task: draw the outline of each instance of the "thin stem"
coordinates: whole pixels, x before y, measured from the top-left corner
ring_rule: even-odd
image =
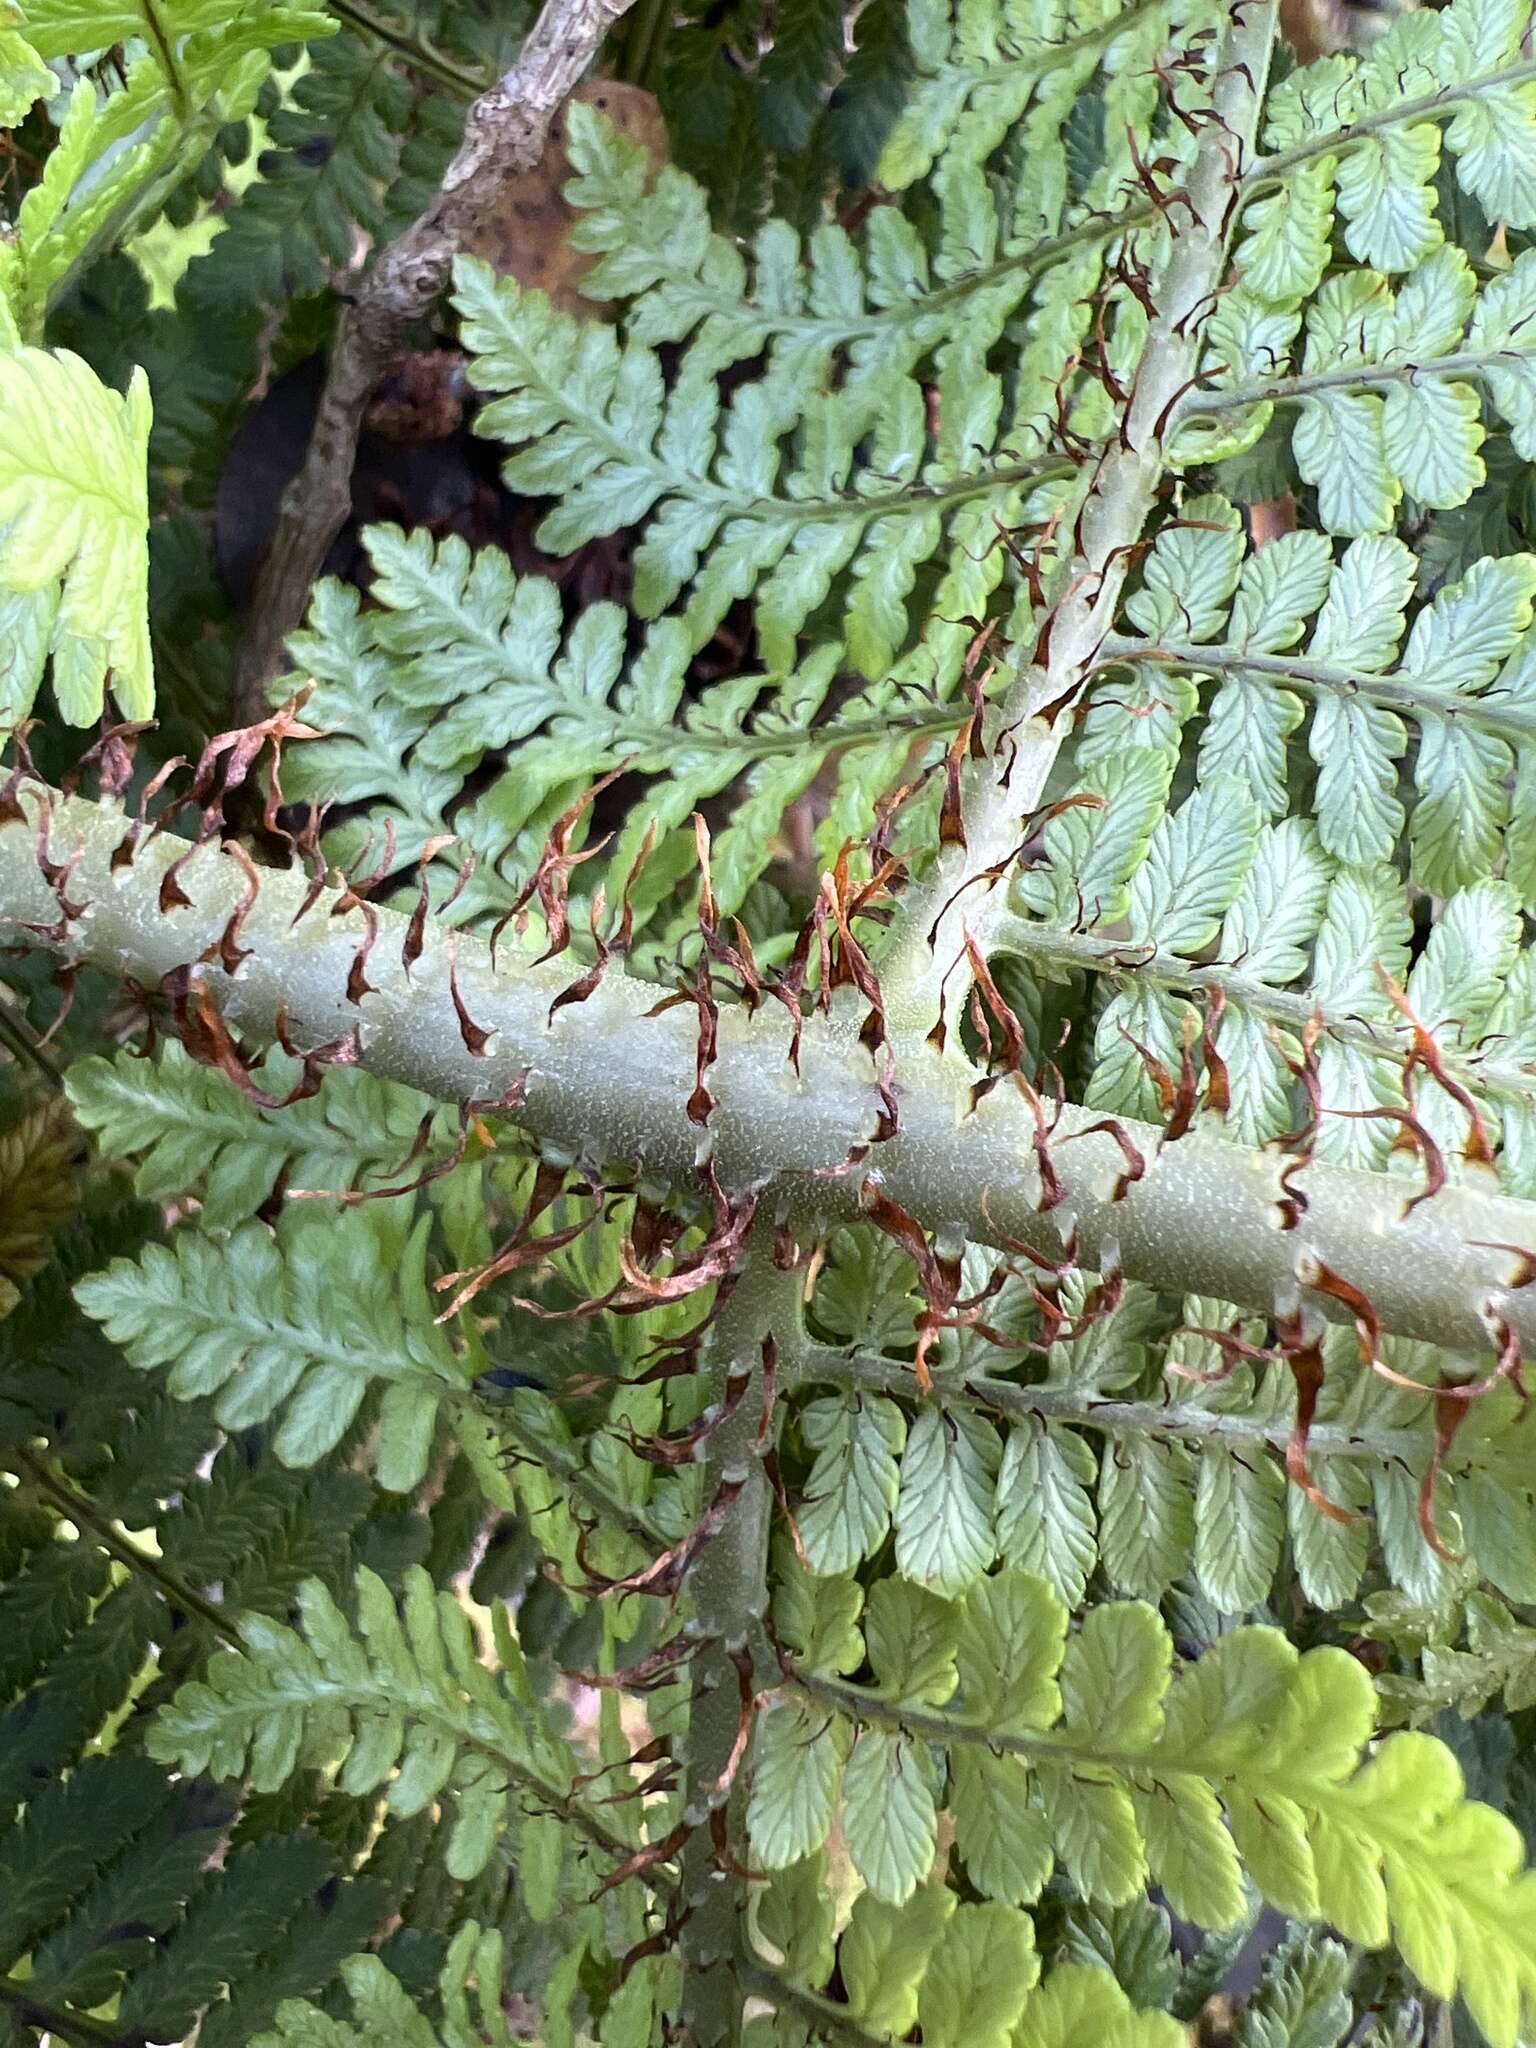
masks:
[[[1401,1065],[1410,1047],[1387,1027],[1376,1026],[1361,1016],[1328,1014],[1311,989],[1283,990],[1245,976],[1237,966],[1220,961],[1200,965],[1129,936],[1110,938],[1008,914],[998,921],[991,936],[996,949],[1115,979],[1123,984],[1146,982],[1190,995],[1226,995],[1232,1006],[1299,1032],[1320,1018],[1328,1039],[1353,1046],[1369,1056]],[[1475,1092],[1529,1105],[1536,1096],[1536,1072],[1519,1065],[1506,1065],[1481,1056],[1471,1061],[1442,1048],[1441,1059],[1448,1075],[1461,1079]]]
[[[1099,1765],[1122,1770],[1154,1770],[1204,1776],[1197,1764],[1183,1757],[1160,1759],[1152,1749],[1122,1749],[1106,1747],[1082,1735],[1045,1729],[1016,1733],[997,1729],[989,1722],[970,1722],[943,1712],[888,1700],[870,1688],[815,1672],[789,1659],[782,1666],[789,1681],[809,1696],[837,1709],[857,1724],[881,1726],[943,1745],[981,1745],[1000,1755],[1014,1755],[1030,1760]]]
[[[122,2032],[85,2015],[59,2011],[31,1995],[27,1985],[9,1977],[0,1978],[0,2004],[9,2009],[22,2023],[54,2037],[61,2042],[80,2044],[80,2048],[140,2048],[145,2038],[141,2032]]]
[[[1243,200],[1283,180],[1291,170],[1322,155],[1334,154],[1386,129],[1432,119],[1483,98],[1490,92],[1536,80],[1536,60],[1523,60],[1505,68],[1390,105],[1256,161],[1242,181]]]
[[[243,1647],[235,1622],[221,1606],[184,1584],[159,1558],[121,1531],[101,1509],[49,1469],[46,1463],[24,1448],[15,1447],[6,1454],[6,1462],[18,1476],[23,1475],[72,1522],[127,1568],[153,1583],[167,1600],[237,1649]]]
[[[692,1662],[685,1815],[693,1831],[684,1850],[683,2037],[698,2048],[739,2048],[744,2021],[741,1965],[746,1955],[746,1888],[738,1873],[747,1868],[743,1796],[737,1780],[743,1709],[737,1660],[753,1658],[753,1641],[768,1607],[768,1545],[772,1500],[765,1468],[763,1346],[787,1338],[799,1319],[798,1276],[775,1269],[772,1226],[759,1221],[749,1236],[746,1258],[705,1344],[711,1403],[726,1417],[709,1437],[705,1468],[705,1509],[729,1497],[723,1520],[700,1553],[688,1576],[692,1631],[705,1640]],[[724,1812],[727,1865],[723,1868],[711,1824]]]
[[[824,2040],[844,2044],[844,2048],[886,2048],[888,2037],[877,2037],[866,2032],[842,2006],[786,1979],[768,1965],[744,1958],[737,1966],[740,1983],[747,1992],[766,2001],[777,2010],[795,2016]]]
[[[1199,1443],[1216,1440],[1284,1452],[1293,1432],[1290,1418],[1264,1418],[1174,1402],[1106,1400],[1073,1388],[1030,1387],[996,1379],[978,1369],[955,1379],[936,1371],[932,1399],[942,1406],[975,1408],[1010,1417],[1035,1417],[1085,1429],[1117,1440],[1132,1437]],[[801,1376],[802,1381],[867,1387],[910,1400],[917,1386],[911,1366],[873,1353],[816,1347]],[[1410,1462],[1424,1457],[1431,1447],[1431,1431],[1319,1422],[1312,1425],[1307,1439],[1314,1454],[1359,1455]],[[1425,1389],[1426,1413],[1433,1390]]]
[[[1413,385],[1423,378],[1484,377],[1501,367],[1528,370],[1536,359],[1531,350],[1506,347],[1492,350],[1471,350],[1418,360],[1347,365],[1327,370],[1193,394],[1179,409],[1178,423],[1239,410],[1259,403],[1288,404],[1334,390],[1354,390],[1392,384]]]
[[[488,78],[472,66],[461,65],[399,25],[375,14],[362,0],[328,0],[331,11],[353,29],[385,45],[414,70],[444,86],[453,95],[467,102],[486,89]]]
[[[1011,251],[986,267],[966,273],[929,292],[881,308],[846,317],[781,311],[771,307],[749,306],[751,325],[763,339],[780,334],[815,339],[837,346],[903,329],[957,305],[1003,280],[1022,276],[1027,281],[1078,249],[1115,238],[1151,223],[1158,216],[1152,202],[1140,199],[1111,214],[1095,214],[1052,237]],[[741,316],[742,298],[711,290],[692,265],[662,268],[658,280],[667,285],[669,301],[704,315]],[[666,249],[649,251],[660,265],[667,253]],[[627,459],[634,460],[634,448],[626,446]],[[948,331],[938,322],[938,334]]]
[[[63,1088],[63,1074],[21,1012],[9,990],[0,990],[0,1039],[20,1062],[33,1065],[55,1091]]]
[[[1536,739],[1536,709],[1505,703],[1496,696],[1454,695],[1436,687],[1431,677],[1382,676],[1284,654],[1253,653],[1236,646],[1221,644],[1148,643],[1127,636],[1109,635],[1102,644],[1102,666],[1128,661],[1146,661],[1189,670],[1213,673],[1241,672],[1270,677],[1314,695],[1330,694],[1344,698],[1363,698],[1416,719],[1433,716],[1462,721],[1518,744]]]

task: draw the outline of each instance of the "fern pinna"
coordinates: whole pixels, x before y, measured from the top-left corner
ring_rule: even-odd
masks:
[[[1242,2048],[1512,2048],[1535,2035],[1536,1479],[1524,1362],[1536,1336],[1536,500],[1536,62],[1527,0],[1399,9],[1300,66],[1274,0],[635,7],[598,66],[658,96],[670,143],[643,147],[588,92],[561,116],[569,290],[525,289],[457,235],[465,189],[526,173],[553,117],[548,52],[594,54],[615,5],[553,0],[535,27],[494,5],[36,0],[0,13],[0,690],[13,756],[0,796],[6,1122],[0,1137],[0,2027],[17,2043],[493,2044],[1178,2048],[1228,2019]],[[255,627],[214,574],[219,515],[259,393],[330,342],[315,445],[407,250],[420,253],[464,471],[513,524],[508,547],[454,519],[372,522],[354,567],[317,585],[255,723],[227,712]],[[271,604],[312,512],[289,492],[260,587]]]

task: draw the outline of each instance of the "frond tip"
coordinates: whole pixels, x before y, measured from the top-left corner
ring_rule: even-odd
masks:
[[[1394,1943],[1427,1990],[1445,1998],[1461,1993],[1494,2048],[1511,2048],[1536,2009],[1536,1873],[1525,1869],[1518,1829],[1493,1808],[1467,1800],[1459,1763],[1443,1744],[1419,1732],[1401,1731],[1372,1746],[1377,1704],[1369,1676],[1356,1658],[1332,1646],[1301,1653],[1275,1628],[1239,1628],[1174,1675],[1171,1637],[1153,1609],[1134,1601],[1095,1607],[1069,1639],[1067,1608],[1041,1579],[1005,1571],[950,1607],[913,1587],[883,1583],[866,1613],[865,1642],[874,1682],[861,1685],[793,1663],[791,1681],[758,1725],[750,1821],[756,1856],[774,1869],[815,1851],[838,1814],[849,1853],[873,1896],[901,1905],[928,1871],[940,1782],[932,1757],[946,1752],[957,1851],[976,1886],[1007,1904],[1033,1901],[1059,1862],[1082,1895],[1114,1906],[1156,1883],[1179,1915],[1215,1929],[1241,1921],[1246,1877],[1288,1917],[1325,1922],[1368,1949]]]

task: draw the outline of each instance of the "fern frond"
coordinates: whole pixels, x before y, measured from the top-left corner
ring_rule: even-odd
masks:
[[[742,388],[721,413],[710,352],[666,392],[655,351],[633,340],[623,350],[605,326],[581,324],[481,265],[460,260],[455,297],[478,384],[497,397],[478,417],[481,431],[522,447],[505,468],[510,488],[528,495],[560,495],[562,503],[540,523],[538,544],[557,556],[624,527],[645,529],[636,557],[635,605],[642,617],[657,617],[692,586],[683,618],[691,647],[706,643],[736,599],[755,594],[757,631],[771,671],[791,666],[800,633],[849,563],[864,597],[850,656],[863,674],[876,675],[900,652],[912,630],[898,596],[899,625],[889,633],[871,579],[888,556],[902,565],[897,583],[910,588],[917,567],[939,549],[949,521],[975,500],[1010,526],[1033,487],[1065,472],[1031,451],[982,467],[972,451],[992,444],[1002,392],[976,356],[966,362],[967,405],[949,407],[947,435],[929,458],[927,419],[910,382],[899,401],[854,382],[805,406],[804,369]],[[873,434],[881,486],[850,487],[856,447]],[[799,424],[803,451],[779,473],[778,442]]]
[[[583,289],[629,300],[622,346],[596,326],[581,331],[533,298],[465,269],[459,290],[483,384],[504,395],[484,418],[485,430],[528,446],[508,469],[514,485],[565,498],[540,531],[551,548],[649,519],[637,560],[637,607],[652,616],[692,585],[686,620],[695,645],[708,636],[732,599],[756,592],[759,628],[771,667],[786,667],[798,632],[836,585],[853,665],[879,678],[914,635],[907,602],[925,562],[956,565],[960,548],[981,554],[995,533],[991,515],[1014,524],[1037,472],[1051,473],[1045,423],[1055,412],[1054,380],[1036,372],[1064,327],[1082,331],[1072,294],[1090,295],[1116,224],[1091,211],[1116,196],[1134,145],[1184,152],[1177,129],[1162,131],[1156,95],[1138,69],[1156,47],[1161,17],[1132,9],[1121,37],[1091,32],[1080,62],[1092,73],[1103,41],[1114,43],[1109,155],[1077,210],[1048,178],[995,200],[978,165],[991,143],[956,149],[937,185],[941,215],[931,244],[896,205],[876,207],[859,241],[825,226],[804,243],[780,222],[758,235],[751,264],[711,229],[702,191],[675,169],[659,172],[589,109],[572,109],[570,197],[587,213],[575,232],[579,246],[604,253]],[[1039,277],[1051,294],[1031,311],[1038,342],[1008,395],[985,361],[991,344]],[[722,405],[713,385],[718,370],[753,357],[768,344],[767,367]],[[1080,84],[1068,62],[1058,78],[1043,32],[1038,48],[1059,118]],[[664,399],[653,346],[691,337],[687,361]],[[915,373],[932,357],[940,391],[937,429],[932,428]],[[834,361],[848,364],[835,392],[826,382]],[[1014,116],[1004,109],[995,136],[1000,142]],[[1081,262],[1050,263],[1081,245]],[[1027,101],[1032,69],[1015,73]],[[584,456],[574,489],[570,456]]]
[[[203,1228],[226,1231],[258,1214],[279,1187],[286,1196],[375,1189],[413,1178],[448,1155],[452,1142],[447,1115],[413,1092],[352,1069],[330,1069],[316,1095],[274,1110],[259,1105],[219,1071],[196,1065],[177,1042],[169,1041],[152,1062],[126,1055],[77,1061],[68,1072],[67,1089],[76,1117],[108,1156],[137,1159],[134,1188],[144,1200],[159,1201],[196,1191]],[[299,1060],[275,1049],[253,1071],[255,1087],[277,1100],[285,1098],[302,1076]],[[418,1149],[424,1118],[431,1118],[430,1138]]]
[[[889,1581],[864,1630],[872,1683],[803,1671],[759,1723],[751,1817],[754,1846],[767,1867],[781,1867],[816,1848],[838,1811],[849,1852],[873,1894],[900,1905],[926,1871],[936,1785],[919,1742],[946,1746],[959,1853],[977,1886],[1005,1902],[1033,1899],[1059,1859],[1081,1892],[1115,1902],[1156,1881],[1177,1913],[1218,1928],[1242,1916],[1244,1869],[1263,1893],[1295,1919],[1326,1921],[1367,1948],[1394,1941],[1425,1987],[1445,1998],[1460,1990],[1490,2041],[1511,2048],[1536,1990],[1530,1931],[1533,1886],[1514,1827],[1491,1809],[1467,1802],[1454,1756],[1428,1737],[1402,1732],[1367,1750],[1376,1715],[1370,1679],[1353,1657],[1329,1647],[1299,1654],[1277,1630],[1245,1628],[1222,1638],[1169,1683],[1171,1640],[1152,1610],[1136,1604],[1099,1606],[1068,1642],[1068,1611],[1041,1580],[1005,1572],[951,1607]],[[920,1626],[925,1649],[915,1662],[911,1647]],[[863,1729],[851,1745],[844,1712]]]
[[[1535,224],[1536,68],[1521,46],[1528,25],[1521,0],[1463,0],[1437,15],[1403,15],[1365,56],[1331,55],[1281,83],[1269,99],[1265,139],[1271,150],[1249,173],[1248,191],[1264,195],[1238,263],[1251,277],[1262,276],[1264,295],[1296,302],[1314,290],[1328,258],[1327,227],[1336,199],[1350,252],[1361,262],[1392,270],[1408,270],[1441,243],[1434,180],[1443,142],[1456,181],[1490,219],[1518,228]]]
[[[1442,1554],[1466,1542],[1491,1580],[1512,1600],[1536,1590],[1536,1552],[1525,1541],[1535,1474],[1511,1393],[1473,1402],[1449,1445],[1437,1446],[1432,1355],[1385,1339],[1381,1361],[1423,1393],[1362,1369],[1354,1336],[1335,1330],[1322,1337],[1325,1379],[1304,1439],[1311,1482],[1344,1519],[1284,1476],[1297,1439],[1298,1390],[1284,1367],[1233,1366],[1207,1331],[1264,1334],[1229,1304],[1190,1296],[1179,1306],[1132,1285],[1109,1312],[1088,1314],[1092,1282],[1074,1275],[1060,1289],[1060,1312],[1087,1325],[1076,1343],[1056,1342],[1021,1284],[976,1264],[967,1279],[989,1296],[988,1328],[1025,1355],[1038,1346],[1048,1365],[1034,1382],[1008,1377],[1008,1352],[962,1335],[949,1359],[933,1362],[934,1394],[915,1404],[908,1351],[920,1301],[886,1260],[884,1318],[849,1351],[811,1349],[802,1371],[810,1395],[794,1423],[806,1462],[794,1513],[805,1558],[816,1573],[838,1575],[877,1555],[893,1529],[907,1574],[946,1593],[965,1589],[998,1560],[1047,1578],[1061,1599],[1078,1606],[1096,1570],[1118,1591],[1156,1600],[1190,1573],[1221,1614],[1261,1611],[1287,1561],[1313,1606],[1330,1610],[1357,1596],[1373,1555],[1394,1583],[1426,1603],[1444,1600],[1463,1575]],[[833,1271],[844,1285],[881,1264],[844,1239]]]
[[[401,1492],[418,1485],[428,1465],[440,1403],[467,1384],[446,1334],[435,1324],[424,1272],[428,1217],[413,1226],[409,1201],[364,1204],[332,1216],[290,1206],[274,1234],[253,1223],[225,1242],[191,1228],[78,1284],[76,1297],[141,1371],[169,1365],[168,1391],[181,1400],[215,1395],[215,1414],[226,1428],[244,1428],[280,1416],[273,1451],[285,1465],[308,1466],[327,1456],[351,1428],[372,1386],[381,1387],[373,1462],[380,1484]],[[391,1273],[392,1285],[380,1287],[379,1272]]]
[[[354,1956],[341,1970],[355,2024],[334,2019],[313,2005],[290,2001],[278,2008],[272,2030],[254,2037],[249,2048],[367,2048],[367,2044],[388,2040],[402,2048],[514,2048],[519,2036],[508,2017],[504,1996],[504,1944],[502,1934],[468,1921],[457,1930],[445,1957],[433,2002],[439,2016],[429,2020],[378,1956]]]
[[[1194,445],[1204,461],[1242,450],[1259,438],[1277,406],[1296,410],[1292,444],[1300,474],[1318,490],[1320,514],[1331,531],[1348,536],[1388,530],[1404,492],[1426,507],[1460,506],[1485,481],[1480,389],[1525,460],[1536,445],[1536,354],[1528,332],[1536,294],[1536,255],[1528,251],[1481,288],[1465,251],[1444,244],[1425,256],[1395,292],[1380,269],[1338,271],[1325,282],[1301,318],[1277,312],[1241,291],[1222,311],[1211,359],[1211,390],[1191,400],[1183,417],[1225,422],[1175,442],[1174,460]],[[1339,459],[1340,437],[1346,435],[1356,454],[1352,467]],[[1299,363],[1288,372],[1285,358],[1299,345]]]
[[[324,288],[334,274],[349,273],[356,261],[357,236],[376,237],[384,224],[384,196],[397,173],[402,139],[410,128],[414,99],[387,46],[344,33],[316,47],[308,70],[293,90],[292,105],[274,114],[269,128],[273,148],[266,176],[251,185],[223,217],[223,227],[212,252],[193,271],[213,267],[194,287],[201,298],[220,280],[232,280],[241,298],[269,307]]]
[[[467,1616],[452,1595],[436,1593],[424,1571],[408,1573],[402,1617],[384,1581],[367,1569],[358,1573],[356,1633],[320,1583],[310,1582],[299,1593],[300,1631],[252,1615],[239,1623],[243,1648],[211,1659],[204,1679],[183,1687],[158,1716],[146,1739],[152,1756],[221,1778],[249,1775],[256,1791],[279,1788],[300,1764],[340,1768],[340,1787],[356,1797],[386,1784],[389,1810],[408,1817],[446,1794],[455,1816],[447,1867],[456,1878],[472,1878],[484,1869],[519,1802],[561,1813],[590,1843],[627,1855],[631,1846],[586,1808],[573,1788],[576,1760],[533,1710],[532,1695],[517,1682],[521,1664],[508,1629],[497,1632],[504,1674],[498,1681],[485,1666]]]
[[[27,11],[27,38],[40,57],[96,53],[125,37],[136,54],[115,84],[108,73],[102,96],[93,77],[78,77],[41,181],[28,193],[20,208],[3,287],[28,340],[72,272],[111,243],[126,237],[200,160],[223,124],[242,120],[250,112],[277,47],[331,35],[337,24],[324,10],[280,0],[166,0],[166,4],[95,7],[90,0],[33,0]]]
[[[610,902],[623,895],[640,927],[667,905],[696,858],[691,814],[728,785],[739,782],[739,801],[711,851],[717,903],[731,915],[769,861],[782,814],[828,759],[898,744],[900,735],[954,730],[959,713],[926,699],[883,716],[823,712],[837,663],[833,650],[818,652],[787,677],[739,674],[695,693],[687,690],[688,642],[676,620],[657,621],[631,661],[626,617],[617,605],[594,604],[567,636],[555,587],[538,576],[515,577],[502,553],[384,527],[367,532],[377,578],[370,610],[333,584],[317,590],[308,631],[294,638],[291,651],[317,685],[309,710],[328,736],[302,750],[284,776],[288,796],[368,806],[367,814],[332,829],[326,843],[334,858],[373,867],[390,850],[380,837],[392,825],[394,869],[415,894],[413,869],[428,841],[447,838],[430,871],[446,895],[471,855],[476,864],[449,912],[454,920],[492,918],[513,903],[535,867],[553,824],[590,778],[618,769],[645,777],[644,794],[608,857],[581,871],[584,891],[606,876]],[[507,750],[511,763],[469,801],[455,802],[466,773]],[[648,833],[653,840],[643,867],[635,866]]]
[[[145,1675],[158,1622],[158,1603],[142,1585],[128,1583],[109,1591],[78,1621],[68,1616],[47,1651],[47,1660],[28,1669],[24,1686],[0,1714],[0,1813],[12,1813],[49,1781],[72,1769],[121,1708]]]

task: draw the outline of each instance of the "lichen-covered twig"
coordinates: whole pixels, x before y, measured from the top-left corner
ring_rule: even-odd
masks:
[[[384,250],[339,319],[321,399],[304,463],[286,492],[245,630],[236,675],[236,713],[248,723],[262,716],[264,688],[281,665],[284,640],[302,620],[310,590],[350,510],[353,461],[366,405],[386,365],[398,353],[413,323],[427,315],[446,289],[454,259],[499,212],[510,180],[539,163],[553,118],[589,66],[609,27],[633,0],[547,0],[514,65],[469,108],[463,140],[431,203],[414,224]]]

